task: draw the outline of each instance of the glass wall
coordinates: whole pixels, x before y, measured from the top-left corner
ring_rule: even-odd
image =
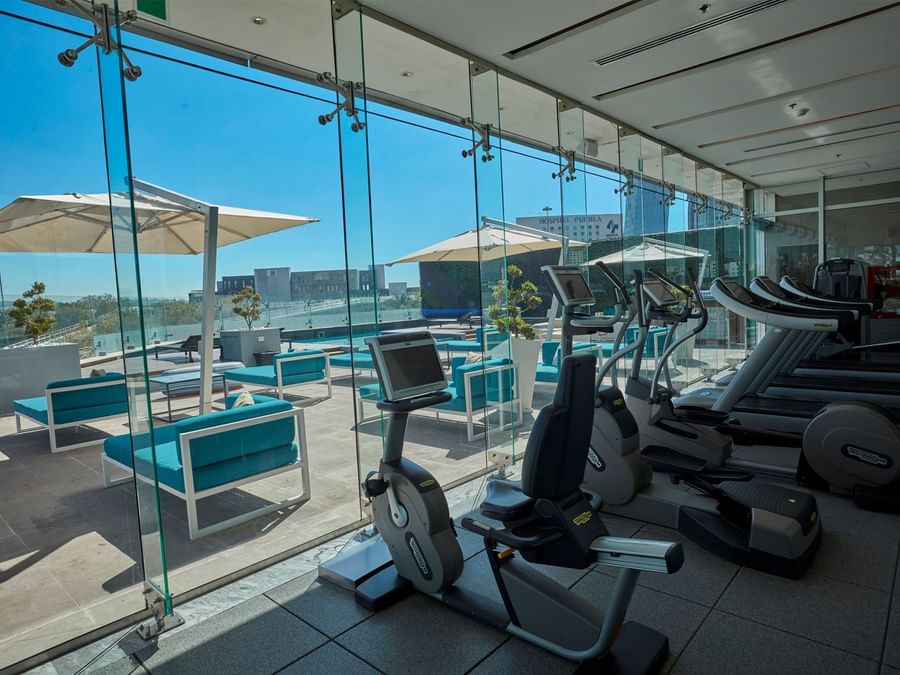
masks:
[[[428,329],[439,343],[455,404],[410,420],[407,452],[448,488],[520,458],[535,413],[552,398],[558,373],[558,313],[539,267],[561,261],[582,265],[602,257],[623,277],[653,268],[683,282],[689,272],[705,280],[741,271],[740,195],[722,174],[565,101],[353,11],[338,19],[311,7],[303,29],[319,36],[327,54],[293,53],[242,61],[123,31],[124,52],[87,49],[67,69],[55,58],[93,35],[91,22],[15,0],[0,12],[0,31],[9,56],[0,70],[18,104],[0,109],[0,147],[10,158],[0,185],[0,483],[0,571],[5,611],[0,619],[0,669],[142,611],[171,612],[185,598],[367,523],[359,479],[378,465],[384,423],[374,404],[380,394],[364,340],[375,333]],[[186,430],[254,418],[254,411],[232,411],[239,398],[283,416],[291,460],[227,485],[202,485]],[[40,412],[18,428],[11,401],[33,399],[47,407],[46,385],[57,380],[102,384],[119,382],[100,414],[49,436]],[[702,377],[700,363],[719,368],[735,334],[719,328],[678,355],[679,386]],[[615,299],[593,268],[585,266],[603,313]],[[648,344],[649,368],[662,349],[658,334]],[[65,212],[70,227],[54,229],[50,212]],[[56,195],[56,200],[18,200],[23,195]]]

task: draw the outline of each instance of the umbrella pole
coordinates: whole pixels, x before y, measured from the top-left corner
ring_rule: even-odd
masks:
[[[203,293],[201,327],[201,377],[199,411],[201,415],[211,411],[214,340],[213,336],[215,316],[215,286],[218,222],[218,206],[208,206],[205,210],[205,242],[203,254]]]

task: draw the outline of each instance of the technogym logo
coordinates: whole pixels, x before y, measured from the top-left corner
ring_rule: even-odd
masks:
[[[596,471],[600,472],[605,470],[605,465],[603,461],[596,453],[593,448],[589,448],[588,453],[588,460],[591,465]]]
[[[891,468],[893,461],[889,456],[873,451],[846,444],[842,449],[842,454],[847,457],[863,463],[881,468]]]
[[[406,535],[407,544],[416,563],[424,579],[431,580],[433,575],[416,539],[409,531]]]

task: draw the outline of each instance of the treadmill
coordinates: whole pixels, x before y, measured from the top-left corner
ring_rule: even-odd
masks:
[[[862,400],[890,406],[900,406],[900,369],[890,370],[877,370],[873,368],[862,371],[829,368],[830,359],[821,357],[821,353],[836,349],[846,351],[853,347],[843,336],[837,343],[822,340],[817,332],[793,346],[782,372],[770,382],[770,393],[777,395],[806,397],[828,401],[839,400]],[[765,301],[775,303],[798,310],[815,309],[829,311],[839,305],[799,297],[787,291],[766,277],[756,277],[750,284],[751,293]],[[857,326],[870,308],[869,303],[846,302],[843,307],[853,314]]]
[[[855,377],[871,373],[877,378],[879,373],[887,373],[900,374],[900,342],[894,341],[874,344],[870,344],[869,317],[875,305],[865,300],[846,300],[824,296],[797,279],[784,275],[779,282],[780,287],[790,295],[803,301],[832,306],[864,308],[860,317],[858,333],[853,345],[845,349],[819,359],[806,358],[798,367],[815,369],[827,367],[818,361],[828,360],[827,368],[840,376],[850,374]]]
[[[808,423],[829,401],[792,393],[780,393],[769,385],[785,370],[792,352],[805,342],[820,340],[821,334],[836,331],[840,322],[852,319],[852,314],[846,310],[834,309],[806,309],[763,300],[733,280],[719,277],[712,282],[710,290],[712,295],[723,307],[745,318],[767,324],[766,332],[742,368],[738,370],[725,389],[698,389],[672,401],[677,406],[702,406],[712,410],[726,413],[742,427],[754,431],[779,434],[802,435]]]

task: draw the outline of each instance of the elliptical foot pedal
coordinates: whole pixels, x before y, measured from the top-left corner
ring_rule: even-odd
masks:
[[[853,489],[852,494],[855,503],[861,508],[873,511],[892,513],[900,513],[900,488],[895,485],[886,487],[880,487],[857,486]]]
[[[623,624],[617,639],[605,657],[583,662],[575,672],[579,674],[598,673],[621,675],[654,675],[660,672],[669,654],[669,642],[666,636],[640,623],[630,621]]]
[[[372,612],[378,612],[404,599],[413,593],[414,587],[410,581],[399,576],[394,565],[391,565],[373,575],[357,586],[355,594],[357,603]]]

